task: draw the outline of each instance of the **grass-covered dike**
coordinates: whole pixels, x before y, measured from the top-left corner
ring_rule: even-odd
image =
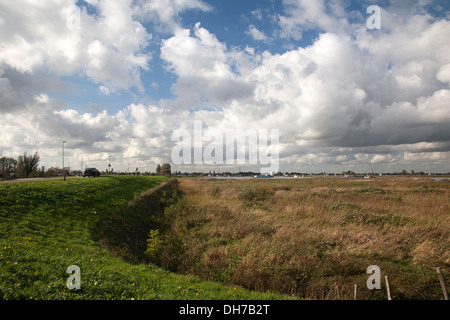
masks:
[[[105,176],[97,178],[39,181],[0,184],[0,299],[8,300],[27,299],[47,300],[72,299],[94,300],[115,299],[277,299],[286,297],[274,294],[249,291],[236,286],[207,282],[188,274],[175,274],[158,267],[151,262],[151,255],[145,253],[150,230],[164,230],[170,218],[166,209],[176,204],[177,192],[173,180],[163,177],[121,176]],[[80,266],[81,290],[69,290],[67,286],[67,268],[72,265]]]

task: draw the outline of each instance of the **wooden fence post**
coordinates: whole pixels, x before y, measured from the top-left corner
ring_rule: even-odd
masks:
[[[339,289],[337,283],[335,283],[335,290],[337,298],[337,300],[340,300],[340,296]]]
[[[357,300],[357,284],[355,284],[354,287],[354,300]]]
[[[390,292],[389,281],[388,282],[388,277],[386,274],[385,278],[387,290],[388,300],[392,300]]]
[[[448,295],[446,287],[442,273],[441,268],[439,267],[437,267],[437,272],[439,276],[440,283],[443,291],[445,301],[446,300],[448,300]]]

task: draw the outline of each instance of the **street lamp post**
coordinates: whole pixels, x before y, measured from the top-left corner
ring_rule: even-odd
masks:
[[[62,155],[63,165],[62,170],[63,168],[64,181],[66,181],[66,174],[65,170],[64,157],[64,145],[66,141],[63,141],[63,148],[62,152],[63,150]]]

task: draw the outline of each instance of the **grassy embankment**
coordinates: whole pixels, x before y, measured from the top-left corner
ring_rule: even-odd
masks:
[[[281,298],[277,295],[251,292],[238,287],[205,282],[195,276],[174,274],[146,262],[146,256],[141,254],[146,248],[145,239],[150,228],[160,228],[169,222],[162,206],[171,204],[171,192],[159,194],[159,200],[136,196],[142,192],[156,186],[168,179],[161,177],[142,177],[130,176],[106,177],[75,179],[0,184],[0,299],[262,299]],[[81,268],[81,290],[69,290],[65,284],[69,276],[66,271],[71,264]],[[132,200],[135,206],[126,206]],[[152,204],[146,205],[148,199]]]
[[[155,231],[149,243],[153,260],[165,268],[182,273],[193,273],[205,279],[240,285],[251,290],[273,291],[313,299],[353,299],[354,285],[358,288],[357,299],[386,299],[384,276],[388,274],[392,299],[443,299],[436,268],[441,266],[448,286],[450,269],[450,181],[375,179],[368,180],[316,179],[288,180],[244,180],[180,179],[180,188],[185,194],[174,221],[165,232]],[[378,265],[381,269],[382,290],[368,290],[366,268],[371,265]]]

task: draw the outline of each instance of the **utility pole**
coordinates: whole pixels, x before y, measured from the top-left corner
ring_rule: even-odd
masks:
[[[63,168],[64,181],[66,181],[66,175],[64,161],[64,144],[67,142],[65,141],[61,142],[63,143],[63,147],[62,154],[63,165],[62,170]]]

